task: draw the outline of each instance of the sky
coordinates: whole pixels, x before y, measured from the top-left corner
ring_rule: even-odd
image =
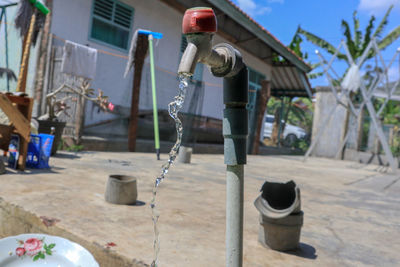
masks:
[[[350,23],[350,28],[353,29],[353,22],[352,15],[356,10],[360,21],[360,29],[364,32],[369,20],[372,15],[376,18],[374,27],[378,26],[389,6],[393,3],[394,7],[389,17],[388,23],[383,34],[384,37],[392,30],[400,25],[400,0],[233,0],[239,7],[286,45],[289,44],[299,25],[304,29],[315,34],[329,42],[335,47],[339,45],[343,35],[341,24],[342,18]],[[319,57],[315,54],[316,46],[306,40],[302,44],[302,50],[309,54],[308,62],[315,63],[319,62]],[[400,44],[400,38],[383,51],[383,57],[386,63],[392,58]],[[392,66],[389,71],[389,75],[391,80],[399,79],[399,59]],[[312,86],[323,85],[327,85],[326,78],[320,78],[311,81]],[[345,68],[345,63],[335,62],[334,67],[339,72]]]

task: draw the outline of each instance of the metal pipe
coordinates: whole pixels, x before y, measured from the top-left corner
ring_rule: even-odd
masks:
[[[244,177],[244,165],[247,161],[247,155],[246,151],[248,130],[248,113],[246,107],[248,100],[248,72],[243,62],[239,72],[233,76],[224,78],[224,103],[225,105],[223,123],[224,147],[224,161],[227,166],[226,197],[226,267],[241,267],[243,262],[243,207]],[[235,59],[241,62],[241,58],[237,55]]]
[[[224,43],[211,47],[213,34],[216,30],[216,22],[214,13],[208,8],[194,8],[186,11],[183,20],[183,33],[185,33],[188,41],[188,45],[183,55],[178,69],[178,73],[183,74],[193,74],[196,66],[197,62],[201,62],[209,66],[212,74],[217,77],[223,77],[223,99],[225,106],[223,120],[224,152],[224,162],[227,166],[226,211],[226,267],[241,267],[243,263],[243,219],[244,165],[247,159],[246,147],[248,131],[248,113],[246,107],[248,100],[248,71],[246,65],[243,63],[241,54],[234,48],[228,44]]]
[[[243,187],[244,173],[244,165],[227,165],[226,186],[226,267],[241,267],[243,259],[243,199],[244,191]]]
[[[154,130],[155,148],[157,156],[157,159],[160,160],[160,141],[159,136],[158,115],[157,103],[156,92],[155,74],[154,63],[153,42],[153,37],[151,33],[148,37],[149,43],[150,64],[151,76],[152,91],[153,107],[153,112]]]

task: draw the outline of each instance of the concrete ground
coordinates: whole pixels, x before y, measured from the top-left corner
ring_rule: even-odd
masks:
[[[245,171],[245,185],[244,266],[254,267],[275,266],[400,266],[400,185],[399,176],[379,172],[376,166],[366,166],[350,162],[313,158],[304,163],[301,157],[277,156],[249,156]],[[41,232],[63,236],[81,244],[91,251],[102,266],[145,266],[152,261],[153,227],[149,205],[153,183],[167,157],[164,153],[161,161],[157,161],[154,154],[134,153],[87,152],[78,154],[62,153],[50,160],[51,170],[29,170],[25,173],[11,172],[0,176],[0,237],[27,232]],[[193,155],[192,164],[175,164],[160,187],[157,201],[161,216],[159,221],[161,245],[160,266],[225,266],[225,168],[222,155]],[[292,179],[301,187],[302,206],[305,214],[304,225],[302,229],[300,249],[289,253],[276,252],[261,246],[257,240],[258,226],[258,213],[253,204],[265,179],[284,181]],[[104,201],[105,186],[109,174],[131,174],[138,178],[138,204],[134,206],[112,205]]]

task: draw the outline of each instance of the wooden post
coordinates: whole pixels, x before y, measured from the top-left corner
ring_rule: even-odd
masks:
[[[137,44],[135,53],[134,58],[134,74],[132,94],[131,105],[131,111],[129,128],[128,133],[128,147],[130,152],[134,152],[136,147],[137,129],[138,122],[139,104],[140,89],[141,79],[144,62],[148,49],[148,37],[144,35],[139,34],[137,40]]]
[[[261,80],[261,88],[259,92],[259,96],[257,99],[257,106],[259,107],[257,117],[257,122],[256,127],[255,138],[253,144],[252,154],[258,154],[259,152],[259,142],[261,133],[262,125],[264,122],[264,116],[268,101],[271,95],[270,81],[263,80],[262,82]]]
[[[271,140],[272,144],[279,146],[278,145],[279,139],[278,134],[279,136],[279,123],[281,119],[281,108],[277,108],[275,111],[274,116],[274,120],[273,127],[271,135]]]
[[[293,97],[289,97],[289,100],[287,106],[288,106],[287,109],[286,114],[285,112],[284,122],[282,126],[281,132],[281,136],[282,138],[284,136],[283,132],[284,133],[286,125],[288,120],[289,114],[291,110]]]
[[[31,47],[33,31],[34,31],[34,27],[36,20],[36,15],[37,14],[33,13],[30,21],[29,32],[25,35],[23,43],[23,51],[20,69],[17,85],[16,91],[19,92],[25,92],[26,88],[26,83],[29,64],[30,47]]]
[[[86,101],[85,98],[78,94],[77,99],[75,119],[75,143],[76,145],[80,145],[81,143],[81,138],[83,134],[84,116],[85,118],[84,113]]]
[[[46,63],[48,62],[49,54],[48,44],[50,39],[50,29],[51,25],[52,13],[51,13],[46,16],[45,22],[40,41],[39,48],[38,57],[36,65],[36,72],[34,92],[35,108],[36,116],[41,115],[42,98],[45,97],[44,88],[44,82],[46,71]],[[52,9],[53,0],[46,0],[46,6],[50,9]]]

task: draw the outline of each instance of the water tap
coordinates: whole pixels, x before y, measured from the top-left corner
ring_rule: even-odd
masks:
[[[192,75],[198,62],[204,63],[205,65],[209,66],[210,70],[214,76],[221,77],[231,76],[237,73],[243,66],[240,54],[238,51],[228,44],[223,43],[212,47],[212,39],[214,34],[217,30],[217,24],[215,14],[211,8],[197,7],[186,10],[183,20],[182,27],[182,32],[187,37],[188,44],[184,52],[177,72],[180,74]]]

